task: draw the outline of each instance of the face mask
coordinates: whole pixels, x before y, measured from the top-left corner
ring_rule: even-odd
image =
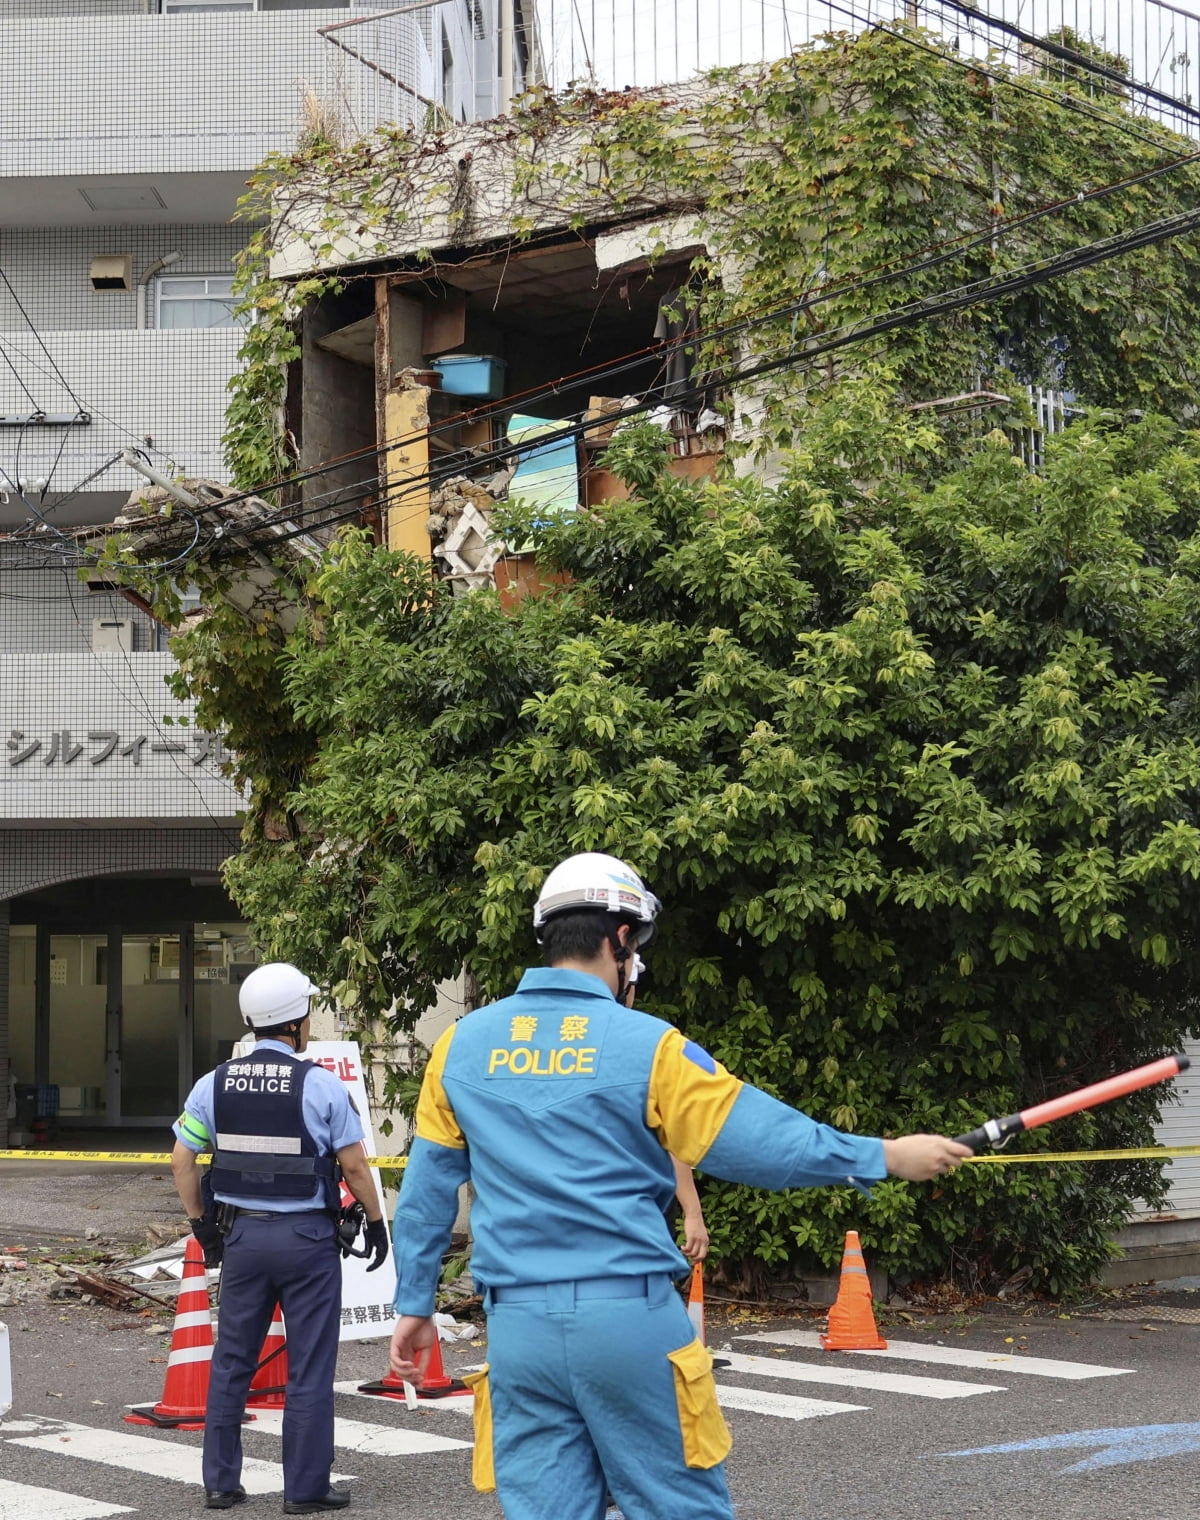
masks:
[[[632,963],[627,972],[627,982],[631,985],[635,984],[638,980],[641,974],[645,969],[645,963],[639,955],[635,953],[633,958]]]

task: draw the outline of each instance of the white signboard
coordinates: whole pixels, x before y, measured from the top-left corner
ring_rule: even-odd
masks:
[[[367,1273],[368,1260],[354,1257],[342,1258],[342,1318],[340,1340],[345,1341],[391,1335],[396,1316],[392,1306],[396,1283],[390,1240],[388,1257],[377,1270]],[[350,1041],[316,1041],[309,1044],[303,1056],[323,1066],[343,1081],[360,1116],[365,1133],[365,1154],[378,1154],[358,1043]],[[371,1168],[381,1209],[383,1205],[383,1192],[377,1168]],[[352,1197],[343,1183],[343,1201],[352,1202]]]
[[[0,1420],[6,1415],[12,1404],[12,1387],[9,1336],[6,1325],[0,1322]]]

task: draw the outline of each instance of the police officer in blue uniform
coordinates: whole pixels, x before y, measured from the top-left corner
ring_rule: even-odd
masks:
[[[395,1222],[398,1320],[390,1349],[393,1373],[413,1380],[437,1333],[431,1318],[441,1259],[453,1228],[460,1184],[474,1182],[472,1271],[488,1312],[489,1366],[474,1377],[476,1432],[472,1474],[477,1488],[497,1491],[506,1520],[603,1520],[606,1482],[627,1520],[733,1520],[723,1467],[731,1442],[716,1397],[709,1353],[697,1338],[672,1280],[689,1269],[663,1218],[675,1184],[669,1155],[721,1178],[774,1188],[879,1180],[890,1173],[917,1182],[949,1171],[971,1151],[949,1139],[921,1134],[889,1141],[839,1133],[738,1080],[670,1025],[622,1005],[632,959],[652,934],[659,905],[633,869],[609,855],[572,856],[547,876],[533,916],[548,966],[526,972],[515,995],[470,1013],[442,1036],[431,1051]]]
[[[330,1488],[334,1429],[333,1383],[340,1328],[341,1262],[337,1224],[340,1211],[339,1175],[364,1209],[373,1270],[387,1258],[387,1229],[363,1148],[364,1129],[342,1082],[322,1067],[301,1059],[310,1033],[309,999],[319,991],[295,966],[274,962],[256,968],[240,986],[239,1009],[257,1039],[251,1054],[225,1062],[195,1083],[176,1126],[172,1165],[179,1194],[209,1266],[223,1262],[219,1333],[212,1361],[204,1434],[203,1471],[207,1509],[228,1509],[247,1498],[241,1483],[241,1427],[248,1390],[277,1302],[287,1326],[289,1367],[282,1441],[285,1514],[308,1514],[345,1508],[350,1497]],[[215,1152],[209,1172],[213,1205],[206,1209],[195,1155],[210,1147]]]

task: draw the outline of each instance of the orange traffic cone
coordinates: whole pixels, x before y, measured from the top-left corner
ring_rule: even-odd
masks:
[[[697,1337],[703,1345],[707,1346],[704,1300],[703,1267],[701,1261],[696,1261],[693,1266],[689,1282],[687,1312]],[[726,1367],[730,1365],[729,1360],[713,1356],[713,1368]]]
[[[288,1362],[285,1328],[281,1308],[277,1301],[244,1407],[251,1409],[284,1407],[288,1372]]]
[[[880,1336],[874,1317],[869,1279],[857,1231],[848,1231],[846,1237],[837,1299],[829,1311],[827,1332],[820,1337],[824,1350],[853,1350],[886,1349],[887,1341]]]
[[[183,1271],[162,1399],[155,1405],[137,1407],[123,1417],[129,1423],[190,1430],[203,1429],[214,1341],[203,1253],[198,1241],[189,1237],[185,1251]]]
[[[463,1381],[446,1376],[440,1349],[440,1337],[431,1348],[422,1379],[415,1387],[416,1397],[423,1400],[439,1399],[449,1396],[472,1396],[472,1390]],[[404,1382],[389,1371],[381,1379],[358,1386],[358,1392],[399,1400],[405,1400]]]
[[[691,1321],[697,1337],[702,1344],[706,1344],[703,1275],[702,1263],[698,1261],[693,1264],[689,1285],[687,1307],[688,1316]]]

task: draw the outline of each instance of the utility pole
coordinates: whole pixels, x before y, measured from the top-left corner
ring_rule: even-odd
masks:
[[[908,24],[914,26],[918,26],[918,0],[905,0],[905,18]]]
[[[515,0],[500,0],[500,115],[509,115],[512,106],[514,87],[515,35]]]

